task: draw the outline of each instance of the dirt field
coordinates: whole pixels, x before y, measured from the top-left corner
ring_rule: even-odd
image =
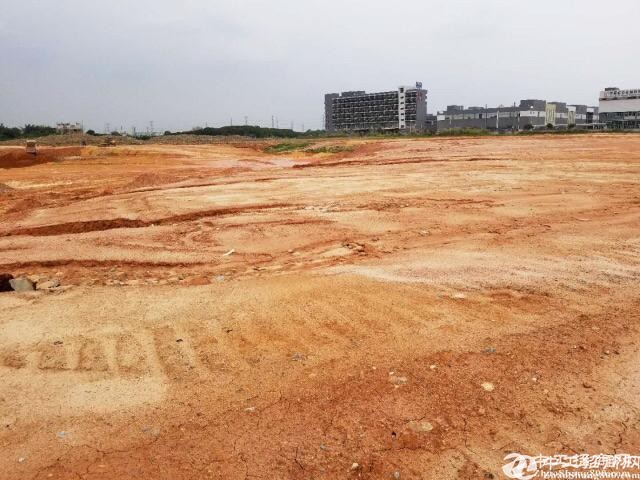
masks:
[[[323,140],[318,146],[349,146],[353,150],[336,154],[264,153],[261,142],[230,145],[139,145],[114,147],[43,148],[38,161],[23,157],[21,148],[0,146],[0,273],[59,280],[61,287],[27,293],[0,293],[0,479],[477,479],[506,478],[502,470],[505,454],[640,453],[640,135],[582,135],[381,140]]]

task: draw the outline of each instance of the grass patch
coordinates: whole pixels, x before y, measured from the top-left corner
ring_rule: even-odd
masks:
[[[339,153],[352,152],[355,148],[352,146],[339,146],[333,145],[335,146],[325,146],[314,148],[308,148],[303,151],[307,153],[318,154],[326,153],[327,154],[335,154]]]
[[[282,153],[291,152],[304,149],[310,145],[311,145],[311,142],[284,142],[286,143],[281,143],[269,146],[263,150],[267,153]]]

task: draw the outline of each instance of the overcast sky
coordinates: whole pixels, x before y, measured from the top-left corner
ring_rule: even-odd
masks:
[[[510,104],[524,97],[597,105],[598,91],[605,86],[640,88],[640,2],[636,0],[599,1],[591,0],[406,0],[402,2],[375,0],[125,0],[47,0],[0,0],[0,123],[20,126],[26,123],[52,124],[58,121],[83,121],[86,128],[102,131],[108,121],[112,129],[145,129],[153,119],[156,130],[178,130],[200,125],[216,126],[245,123],[269,126],[273,114],[281,127],[321,128],[324,92],[352,90],[389,90],[420,80],[429,91],[429,113],[433,113],[449,104],[476,105]]]

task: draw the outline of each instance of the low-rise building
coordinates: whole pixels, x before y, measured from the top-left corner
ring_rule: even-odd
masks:
[[[76,122],[77,123],[57,123],[56,126],[57,133],[62,134],[70,134],[83,133],[83,128],[80,123]]]
[[[574,105],[568,105],[562,102],[548,102],[544,100],[532,99],[520,100],[519,105],[492,107],[473,107],[465,108],[459,105],[449,105],[445,111],[438,112],[437,119],[438,130],[455,129],[484,129],[498,131],[512,130],[516,131],[540,128],[545,128],[550,125],[554,128],[568,128],[588,123],[593,123],[597,116],[597,107],[590,107]]]
[[[640,89],[632,89],[622,90],[616,87],[610,87],[600,92],[599,105],[599,118],[600,122],[606,124],[607,129],[630,129],[635,130],[640,129]]]

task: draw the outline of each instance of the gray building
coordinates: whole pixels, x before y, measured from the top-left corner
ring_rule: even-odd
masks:
[[[600,109],[600,122],[606,124],[607,129],[640,129],[640,89],[634,89],[622,90],[616,87],[610,87],[601,92],[599,101]]]
[[[414,131],[423,130],[427,124],[427,90],[422,88],[422,84],[418,82],[415,86],[402,86],[393,91],[370,93],[363,91],[352,91],[339,94],[333,93],[325,95],[325,129],[330,132],[338,131],[347,132],[390,131]]]
[[[597,121],[597,107],[591,107],[571,105],[561,102],[548,102],[544,100],[532,99],[520,100],[518,105],[494,107],[471,107],[465,108],[459,105],[451,105],[437,115],[437,126],[438,130],[475,128],[498,131],[513,130],[517,131],[529,129],[543,128],[550,124],[555,128],[567,128]]]

